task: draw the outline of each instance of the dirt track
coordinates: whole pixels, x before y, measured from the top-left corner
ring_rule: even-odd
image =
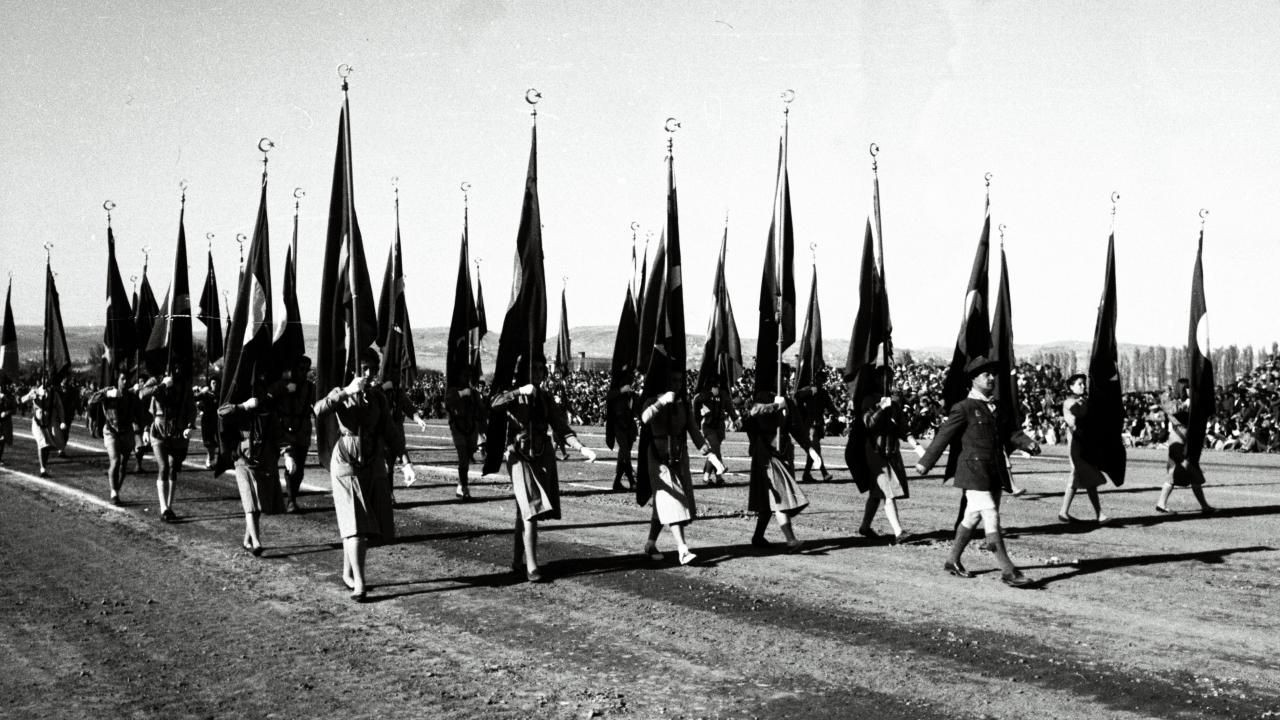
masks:
[[[1065,525],[1055,520],[1066,463],[1061,452],[1014,462],[1026,498],[1006,501],[1004,517],[1013,556],[1040,583],[1037,590],[1013,590],[1002,585],[992,557],[974,545],[965,557],[977,580],[954,579],[940,571],[957,495],[934,475],[913,481],[912,498],[902,503],[904,523],[923,540],[893,548],[856,536],[863,500],[848,482],[806,486],[813,504],[796,522],[807,549],[795,557],[752,549],[744,474],[720,488],[698,488],[699,519],[689,531],[700,565],[679,567],[668,535],[659,540],[668,561],[653,564],[638,554],[649,516],[628,495],[609,493],[613,456],[604,451],[598,464],[563,463],[564,521],[543,525],[539,555],[553,583],[527,585],[510,574],[512,504],[506,484],[496,476],[475,483],[476,503],[455,504],[446,466],[411,488],[397,488],[397,543],[370,551],[371,604],[353,605],[339,579],[340,551],[329,495],[317,491],[303,499],[304,515],[263,518],[264,557],[248,557],[238,549],[243,525],[233,480],[194,470],[184,473],[175,507],[183,522],[167,526],[156,519],[153,465],[126,480],[122,510],[74,493],[105,497],[105,455],[79,428],[68,459],[53,461],[51,486],[35,478],[34,443],[21,430],[0,471],[0,557],[3,561],[0,716],[31,718],[175,717],[822,718],[1121,718],[1280,717],[1280,457],[1207,454],[1208,496],[1221,512],[1202,518],[1185,490],[1174,494],[1175,516],[1153,513],[1164,461],[1157,450],[1132,453],[1129,483],[1102,495],[1111,526]],[[447,430],[438,424],[409,434],[416,463],[448,466]],[[746,470],[745,445],[739,435],[726,444],[730,470]],[[307,483],[327,487],[327,474],[311,466]],[[583,442],[603,450],[598,430],[587,429]],[[1089,516],[1087,500],[1078,498],[1074,514]]]

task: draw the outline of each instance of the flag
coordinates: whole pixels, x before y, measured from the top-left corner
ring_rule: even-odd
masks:
[[[20,369],[17,342],[16,328],[11,307],[11,301],[12,279],[10,279],[6,297],[3,321],[3,328],[0,332],[0,377],[16,380]]]
[[[767,390],[776,394],[781,392],[778,379],[781,356],[795,341],[795,306],[796,300],[793,269],[794,241],[790,204],[789,179],[786,164],[785,145],[780,141],[777,179],[773,216],[770,227],[762,275],[757,340],[755,391]]]
[[[47,261],[46,268],[46,290],[43,347],[43,368],[50,384],[55,384],[68,374],[71,368],[71,361],[60,306],[60,302],[53,273]]]
[[[296,264],[292,245],[286,249],[286,254],[283,277],[283,291],[282,295],[284,316],[278,324],[272,346],[272,356],[276,371],[280,372],[297,367],[299,361],[306,353],[304,336],[297,295],[297,285]]]
[[[628,285],[619,319],[615,339],[610,371],[610,389],[616,389],[634,381],[635,375],[636,343],[638,336],[636,311],[631,289]]]
[[[991,334],[992,358],[997,362],[994,398],[996,405],[1001,439],[1007,438],[1014,432],[1021,429],[1023,420],[1017,382],[1012,322],[1012,311],[1008,268],[1003,247],[1001,247],[1001,278],[994,310]]]
[[[659,244],[646,293],[644,310],[641,320],[641,345],[649,350],[648,362],[645,366],[644,396],[649,398],[671,390],[679,394],[686,391],[683,375],[687,366],[687,353],[682,280],[682,265],[678,218],[677,188],[674,179],[674,160],[672,154],[667,155],[668,185],[666,226]]]
[[[504,318],[496,355],[492,386],[496,394],[538,380],[547,367],[544,352],[547,323],[547,298],[543,262],[542,239],[537,180],[537,138],[535,125],[531,133],[531,145],[514,258],[511,294]],[[492,413],[488,427],[486,456],[483,470],[486,474],[496,472],[502,459],[506,435],[506,414]]]
[[[377,320],[362,239],[354,206],[351,153],[349,105],[345,96],[340,116],[321,288],[318,342],[316,367],[318,391],[322,393],[346,384],[354,374],[359,352],[374,343],[377,329]],[[322,466],[327,466],[337,435],[337,420],[333,414],[325,414],[316,424],[318,458]]]
[[[471,289],[468,233],[464,218],[464,229],[460,245],[459,261],[455,289],[455,296],[446,352],[446,382],[449,387],[463,388],[478,379],[474,373],[477,367],[479,330],[481,321]]]
[[[199,319],[206,327],[206,344],[207,363],[212,365],[222,358],[224,353],[222,320],[219,307],[219,295],[211,249],[207,259],[207,275],[199,302]]]
[[[271,300],[271,280],[268,225],[266,211],[267,182],[264,172],[256,223],[246,261],[245,271],[241,274],[234,311],[229,326],[222,378],[222,403],[240,403],[251,396],[258,377],[275,370],[271,349],[273,328]]]
[[[741,345],[725,280],[725,267],[727,247],[727,226],[722,241],[713,288],[713,307],[701,362],[696,392],[700,393],[711,387],[713,375],[721,387],[727,388],[735,383],[742,374],[743,367]]]
[[[826,366],[823,356],[821,320],[818,298],[816,264],[813,268],[809,303],[802,332],[797,362],[797,379],[794,387],[819,386],[823,384],[822,373]]]
[[[1126,467],[1126,452],[1122,436],[1126,418],[1121,379],[1119,373],[1119,356],[1116,329],[1118,307],[1115,270],[1114,239],[1114,233],[1109,239],[1102,297],[1100,301],[1088,369],[1089,398],[1087,414],[1080,419],[1077,428],[1083,458],[1108,476],[1115,485],[1120,486],[1124,482]]]
[[[144,262],[144,266],[134,305],[134,329],[136,342],[135,373],[141,373],[145,367],[145,352],[154,326],[160,313],[160,309],[157,303],[148,278],[148,263]]]
[[[477,264],[475,280],[476,284],[474,299],[477,327],[474,344],[472,350],[472,378],[477,384],[483,376],[481,358],[481,342],[488,332],[487,319],[483,296],[483,291],[479,267]]]
[[[560,328],[557,339],[556,362],[558,371],[562,374],[566,374],[572,370],[572,354],[567,315],[566,289],[562,288]]]
[[[646,350],[643,334],[643,324],[642,317],[646,306],[648,255],[648,243],[647,239],[640,267],[640,279],[633,297],[633,305],[636,315],[636,330],[637,336],[634,346],[636,350],[636,361],[635,366],[637,370],[648,367],[648,354],[651,350],[651,343]]]
[[[990,214],[988,201],[984,217],[984,221],[973,264],[964,302],[963,315],[951,363],[944,381],[943,402],[947,409],[967,396],[970,385],[964,371],[965,366],[972,360],[980,356],[990,356],[992,345],[987,299],[990,234]]]
[[[106,318],[103,341],[105,353],[107,357],[108,373],[103,383],[114,384],[118,373],[124,370],[128,365],[136,348],[136,336],[129,296],[123,285],[115,254],[115,241],[112,228],[108,225],[108,250],[106,292]]]
[[[184,220],[185,206],[180,215],[173,279],[166,295],[162,314],[155,325],[147,345],[147,360],[149,372],[160,377],[178,370],[188,381],[192,379],[193,363],[193,341],[190,294]]]
[[[842,377],[848,386],[852,411],[849,423],[849,432],[845,450],[846,463],[853,478],[859,489],[865,491],[875,484],[876,469],[868,465],[866,449],[867,429],[863,421],[863,410],[867,398],[873,391],[872,374],[881,369],[887,371],[891,368],[892,354],[889,337],[890,327],[887,297],[874,252],[875,236],[872,223],[869,218],[866,226],[860,268],[859,301]],[[880,392],[888,393],[892,385],[892,375],[885,375]]]
[[[389,253],[377,309],[378,325],[377,342],[382,352],[382,361],[379,372],[379,380],[393,382],[398,388],[410,388],[417,379],[417,368],[411,329],[405,296],[405,287],[402,260],[402,251],[399,221],[397,216],[396,236]]]
[[[1186,440],[1186,458],[1189,463],[1198,466],[1203,448],[1208,420],[1215,412],[1215,392],[1210,340],[1207,304],[1204,289],[1202,260],[1203,246],[1203,227],[1199,238],[1192,280],[1191,301],[1187,347],[1189,355],[1190,379],[1189,395],[1190,406]]]

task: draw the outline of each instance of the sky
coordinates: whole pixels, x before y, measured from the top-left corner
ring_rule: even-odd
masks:
[[[299,288],[303,320],[315,323],[341,94],[337,66],[349,64],[355,201],[376,290],[396,227],[392,179],[397,177],[410,318],[418,328],[449,324],[463,214],[462,181],[469,182],[470,235],[491,319],[506,306],[530,137],[528,87],[542,92],[538,113],[539,184],[549,294],[567,288],[570,326],[615,324],[631,272],[632,222],[640,224],[639,247],[665,223],[665,120],[676,116],[683,126],[673,137],[683,253],[687,326],[703,330],[710,312],[714,262],[728,219],[728,284],[742,335],[754,337],[761,268],[770,218],[785,89],[791,90],[789,154],[801,313],[815,257],[826,344],[846,343],[857,306],[857,264],[873,186],[868,144],[878,143],[886,269],[897,347],[950,347],[955,341],[990,175],[992,226],[1005,225],[1016,340],[1023,345],[1092,338],[1115,193],[1120,343],[1185,345],[1191,275],[1203,207],[1206,291],[1212,344],[1264,345],[1280,338],[1280,314],[1268,311],[1280,262],[1280,43],[1280,4],[1176,2],[623,2],[619,1],[299,3],[25,2],[2,0],[4,18],[0,95],[7,128],[0,136],[0,272],[12,274],[15,320],[38,325],[43,318],[43,244],[50,249],[67,325],[101,325],[105,314],[106,199],[117,203],[111,218],[126,286],[150,249],[149,279],[160,298],[172,280],[181,180],[187,181],[186,227],[193,291],[203,284],[208,232],[221,288],[234,295],[238,233],[252,234],[262,171],[259,137],[270,137],[268,207],[276,294],[294,218],[294,189],[301,186]],[[999,277],[998,233],[993,230],[992,300]],[[560,319],[553,299],[551,335]]]

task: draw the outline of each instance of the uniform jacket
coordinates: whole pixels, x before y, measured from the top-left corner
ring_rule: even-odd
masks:
[[[1007,438],[1001,438],[998,430],[997,419],[987,402],[970,397],[953,405],[947,418],[938,430],[919,464],[927,470],[934,466],[945,448],[952,446],[951,452],[958,454],[955,478],[955,487],[997,493],[1011,482],[1005,456],[1006,451],[1018,448],[1030,451],[1037,446],[1035,442],[1020,429],[1016,429]]]

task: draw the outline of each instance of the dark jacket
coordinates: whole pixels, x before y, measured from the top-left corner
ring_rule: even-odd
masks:
[[[1038,454],[1038,445],[1020,429],[1013,431],[1006,439],[999,436],[997,419],[986,402],[972,398],[966,398],[952,406],[950,413],[935,435],[919,464],[927,470],[935,465],[944,449],[951,445],[953,452],[958,452],[955,479],[955,487],[997,493],[1011,483],[1005,456],[1006,451],[1018,448]]]

